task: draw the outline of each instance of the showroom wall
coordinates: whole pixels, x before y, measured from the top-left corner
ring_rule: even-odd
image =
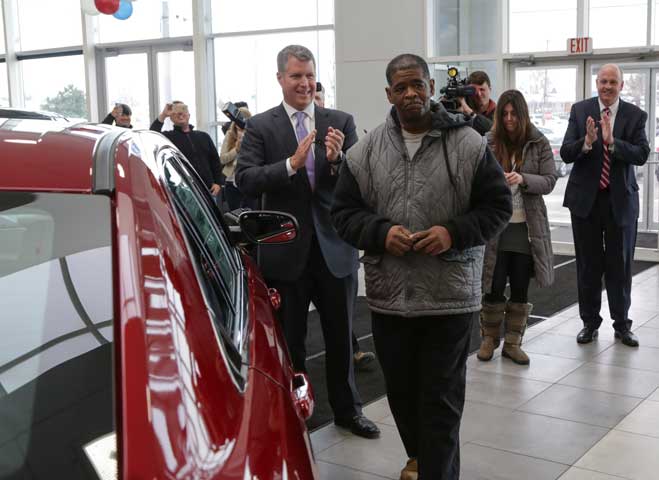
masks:
[[[336,107],[354,114],[360,135],[383,122],[389,108],[384,89],[386,85],[385,70],[387,63],[396,55],[402,53],[412,53],[424,56],[425,33],[424,18],[425,0],[407,0],[403,2],[396,0],[335,0],[336,66]]]

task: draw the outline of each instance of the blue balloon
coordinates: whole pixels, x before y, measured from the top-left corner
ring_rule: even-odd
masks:
[[[112,15],[116,18],[120,20],[125,20],[129,18],[133,12],[133,8],[131,0],[120,0],[120,4],[119,9]]]

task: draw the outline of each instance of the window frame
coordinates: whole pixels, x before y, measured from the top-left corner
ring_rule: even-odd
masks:
[[[221,219],[218,209],[209,193],[202,187],[203,182],[182,155],[172,147],[164,147],[157,155],[161,176],[160,180],[167,193],[176,216],[180,223],[188,252],[193,266],[217,341],[223,356],[239,390],[244,391],[246,385],[250,346],[248,331],[250,326],[248,304],[247,273],[237,250],[229,239],[227,227]],[[205,245],[197,224],[172,188],[165,174],[168,168],[173,169],[180,177],[182,182],[192,191],[195,201],[213,233],[217,238],[225,258],[219,258]],[[229,327],[218,320],[218,302],[225,302],[234,317]],[[235,287],[233,293],[226,283],[217,263],[227,261],[235,282]],[[215,293],[219,294],[220,298],[208,298]]]

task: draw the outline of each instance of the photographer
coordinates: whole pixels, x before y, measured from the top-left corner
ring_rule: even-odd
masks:
[[[102,123],[105,124],[112,125],[113,123],[117,126],[132,129],[131,120],[132,111],[130,107],[126,104],[122,103],[115,103],[113,110],[103,119]]]
[[[235,184],[234,177],[234,173],[236,165],[236,159],[241,146],[242,140],[245,129],[238,124],[242,122],[232,121],[228,129],[220,150],[220,162],[223,167],[222,173],[226,176],[225,187],[223,191],[224,198],[230,211],[244,206],[245,200],[243,196]],[[237,109],[243,121],[251,117],[251,114],[245,106]]]
[[[473,128],[482,135],[491,130],[496,109],[496,103],[490,98],[491,92],[491,84],[490,79],[486,72],[482,71],[474,71],[469,76],[466,83],[475,89],[475,94],[468,97],[460,97],[457,111],[461,112],[473,119]]]

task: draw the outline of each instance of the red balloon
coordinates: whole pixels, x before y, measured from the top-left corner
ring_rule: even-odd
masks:
[[[111,15],[117,12],[119,8],[120,4],[120,0],[94,0],[95,5],[99,12],[106,14]]]

